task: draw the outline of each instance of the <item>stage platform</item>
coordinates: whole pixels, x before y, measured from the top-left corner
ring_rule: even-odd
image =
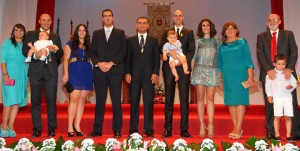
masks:
[[[221,142],[237,142],[245,143],[246,140],[252,136],[262,138],[265,136],[264,119],[264,105],[252,105],[247,107],[246,114],[243,126],[243,136],[241,140],[232,140],[228,138],[228,134],[232,129],[232,122],[227,107],[223,105],[215,105],[215,122],[214,126],[215,132],[215,138],[212,139],[220,146]],[[91,132],[93,127],[95,104],[86,104],[84,113],[81,124],[81,130],[86,134],[82,137],[67,138],[67,112],[68,104],[57,104],[57,109],[58,127],[56,131],[56,140],[59,136],[63,136],[65,140],[76,140],[86,138],[87,134]],[[7,144],[9,144],[18,140],[23,137],[26,137],[34,141],[40,141],[47,138],[47,122],[46,105],[42,104],[42,116],[43,126],[42,137],[38,138],[30,138],[32,132],[31,105],[26,106],[22,108],[21,107],[15,123],[15,127],[17,134],[17,138],[6,138]],[[179,103],[174,105],[173,128],[173,137],[165,139],[160,137],[164,131],[164,104],[154,104],[154,122],[155,138],[166,141],[170,146],[176,139],[180,138],[180,113],[179,111],[180,107]],[[199,143],[205,138],[200,138],[199,133],[199,122],[197,113],[196,104],[190,104],[189,125],[189,131],[193,137],[184,139],[188,142],[195,142]],[[107,103],[103,131],[103,136],[94,138],[95,143],[105,144],[106,138],[113,137],[112,124],[112,105]],[[129,129],[130,109],[130,104],[122,104],[123,116],[123,123],[122,136],[119,140],[127,139]],[[140,117],[139,132],[142,134],[144,119],[143,121],[143,106],[141,103],[140,110]],[[281,132],[283,138],[285,138],[285,130],[284,121],[282,121]],[[300,140],[295,143],[300,146]],[[151,138],[146,138],[147,140],[151,140]],[[207,120],[207,116],[205,116],[206,122]],[[0,118],[2,122],[2,115]],[[2,105],[1,107],[1,113],[2,111]],[[284,145],[287,142],[283,142]]]

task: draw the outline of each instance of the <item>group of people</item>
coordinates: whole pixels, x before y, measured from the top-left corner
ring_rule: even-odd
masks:
[[[121,102],[121,87],[125,74],[125,81],[130,84],[130,124],[129,135],[138,132],[140,95],[143,91],[144,117],[144,134],[148,137],[154,137],[153,120],[153,114],[154,84],[159,80],[160,60],[160,54],[164,55],[162,67],[166,98],[164,111],[165,115],[164,132],[161,137],[171,137],[173,126],[173,109],[176,83],[178,83],[180,104],[180,137],[192,137],[189,131],[189,89],[190,83],[196,87],[197,101],[197,110],[200,123],[199,133],[200,137],[214,137],[214,94],[217,86],[224,91],[224,104],[228,106],[234,129],[227,136],[233,139],[241,139],[243,131],[242,127],[246,108],[249,103],[249,87],[254,86],[254,67],[249,46],[245,38],[239,37],[240,32],[235,22],[228,22],[223,25],[220,41],[216,36],[217,32],[214,23],[209,19],[200,20],[195,38],[192,30],[184,28],[184,15],[182,10],[174,10],[173,19],[174,26],[163,33],[161,44],[157,38],[148,34],[149,20],[145,17],[139,17],[136,21],[137,35],[126,38],[124,30],[114,27],[114,18],[112,10],[106,8],[102,13],[103,28],[93,32],[92,41],[86,24],[79,24],[70,39],[62,50],[60,35],[50,31],[51,17],[47,14],[42,14],[39,19],[40,29],[27,32],[22,24],[16,24],[13,28],[10,39],[6,39],[1,48],[1,65],[3,76],[2,88],[3,100],[3,120],[1,126],[1,137],[16,137],[14,124],[19,108],[26,105],[28,76],[31,90],[31,107],[33,126],[33,132],[32,137],[40,137],[42,130],[41,109],[42,89],[44,85],[47,106],[48,122],[48,136],[55,136],[55,131],[57,127],[56,102],[56,96],[58,76],[57,68],[62,58],[63,61],[63,76],[61,80],[64,85],[71,85],[70,98],[68,110],[68,122],[67,135],[71,137],[84,135],[80,127],[85,102],[94,85],[96,93],[96,102],[94,123],[92,132],[88,134],[89,137],[102,136],[102,131],[107,93],[109,88],[113,109],[112,129],[115,137],[121,137],[122,123],[123,125]],[[287,140],[300,139],[299,122],[299,114],[295,88],[296,82],[293,77],[296,77],[295,67],[298,49],[292,32],[278,28],[281,22],[280,17],[275,14],[270,14],[267,19],[268,30],[257,36],[257,56],[261,66],[260,76],[263,86],[266,110],[266,130],[267,138],[280,141],[279,124],[280,118],[283,114],[287,122]],[[204,116],[205,112],[204,104],[207,99],[207,105],[208,125],[205,124]],[[14,86],[6,84],[11,79],[16,79]],[[285,84],[284,88],[280,88],[274,84],[280,85]],[[287,94],[281,94],[282,90]]]

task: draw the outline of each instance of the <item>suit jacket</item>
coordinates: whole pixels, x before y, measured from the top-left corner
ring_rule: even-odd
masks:
[[[128,38],[127,43],[127,54],[125,62],[126,64],[126,74],[131,74],[131,77],[133,81],[138,80],[140,76],[140,74],[144,74],[145,79],[151,80],[151,75],[154,74],[159,75],[160,61],[160,54],[159,50],[158,39],[154,37],[153,37],[148,34],[146,38],[146,40],[143,53],[141,53],[141,49],[139,43],[138,35]],[[143,71],[143,73],[140,72]]]
[[[193,31],[186,28],[183,28],[181,31],[180,35],[178,36],[178,40],[181,42],[182,46],[183,53],[186,57],[188,65],[188,70],[191,71],[191,61],[193,56],[195,52],[195,41]],[[168,42],[167,38],[167,34],[169,30],[175,30],[174,26],[173,28],[167,30],[163,33],[162,37],[162,41],[160,47],[160,48],[161,54],[163,50],[162,50],[165,43]],[[170,70],[169,61],[169,60],[165,61],[164,60],[162,68],[165,70]]]
[[[52,40],[54,44],[58,46],[59,50],[56,51],[56,53],[50,52],[49,57],[53,61],[49,61],[47,65],[49,70],[49,74],[51,74],[57,76],[58,74],[57,68],[63,55],[63,50],[62,48],[60,36],[58,34],[51,32],[50,31],[50,35],[49,40]],[[23,54],[26,58],[30,48],[28,45],[29,41],[30,42],[33,44],[39,39],[39,35],[40,29],[33,31],[28,31],[25,38],[22,50],[22,51]],[[32,59],[29,66],[28,72],[28,76],[33,75],[35,75],[43,73],[43,70],[45,66],[45,61],[41,61],[38,59]]]
[[[298,49],[297,45],[295,41],[294,35],[292,31],[284,30],[279,30],[277,42],[277,54],[283,54],[286,56],[287,62],[286,68],[290,69],[293,71],[295,71],[295,65],[297,61],[298,53]],[[257,35],[257,46],[256,44],[258,61],[259,61],[261,65],[260,74],[260,81],[265,81],[266,73],[270,70],[275,68],[271,59],[271,42],[272,36],[270,31],[266,31]],[[294,72],[293,73],[293,74],[296,78],[296,73]]]
[[[104,28],[97,30],[93,32],[92,43],[91,59],[94,65],[95,65],[100,62],[108,62],[112,61],[116,65],[113,65],[109,72],[113,74],[124,74],[125,70],[124,64],[124,60],[126,53],[126,40],[125,33],[123,30],[113,27],[109,38],[107,42]],[[102,72],[97,66],[96,70]]]

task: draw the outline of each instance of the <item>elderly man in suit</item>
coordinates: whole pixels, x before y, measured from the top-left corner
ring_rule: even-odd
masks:
[[[42,14],[39,20],[40,28],[34,31],[29,31],[26,36],[22,50],[24,56],[27,57],[30,48],[27,44],[31,42],[33,44],[39,39],[39,35],[40,31],[47,31],[50,35],[49,39],[53,41],[53,45],[46,47],[50,50],[45,62],[38,59],[42,56],[41,50],[33,54],[31,62],[29,64],[28,77],[29,77],[31,93],[31,101],[32,105],[31,109],[33,124],[33,131],[32,137],[40,137],[42,129],[41,110],[41,103],[42,95],[41,90],[44,85],[47,106],[48,124],[48,136],[51,137],[55,136],[55,130],[57,127],[56,100],[57,88],[58,72],[57,68],[61,58],[63,55],[63,50],[61,44],[61,40],[59,35],[50,31],[50,27],[52,23],[51,18],[49,14]]]
[[[162,137],[171,137],[172,135],[173,108],[175,92],[175,87],[176,83],[173,75],[170,68],[169,60],[163,62],[162,70],[163,72],[165,91],[166,100],[165,105],[165,123],[164,125],[165,131]],[[190,74],[184,74],[182,66],[177,66],[176,69],[180,78],[179,78],[178,82],[180,102],[180,112],[181,116],[180,125],[180,136],[185,137],[192,137],[188,131],[188,126],[189,104],[189,94],[190,78]],[[174,27],[171,29],[177,31],[178,35],[178,39],[182,44],[182,48],[183,52],[186,57],[188,64],[188,70],[191,71],[191,61],[195,51],[195,41],[193,31],[184,27],[183,25],[184,17],[183,11],[179,10],[175,10],[173,15],[173,19]],[[167,34],[170,29],[169,29],[164,32],[162,36],[162,42],[160,46],[161,52],[164,45],[167,41]],[[172,50],[168,53],[175,59],[179,59],[177,54],[176,51]]]
[[[266,23],[268,27],[268,30],[257,35],[257,56],[259,61],[261,65],[260,76],[260,81],[262,81],[263,91],[264,89],[265,107],[265,122],[267,138],[271,139],[275,139],[274,133],[273,120],[274,118],[273,105],[267,101],[267,97],[265,91],[265,80],[267,74],[271,80],[276,78],[276,71],[274,70],[273,59],[276,54],[284,54],[287,59],[287,63],[284,72],[285,79],[289,79],[292,76],[297,77],[295,70],[295,65],[297,61],[298,53],[298,48],[292,31],[285,30],[281,30],[278,28],[281,23],[280,15],[275,14],[270,14],[267,18]],[[293,110],[294,116],[292,119],[292,134],[295,140],[300,138],[299,123],[300,119],[299,118],[299,114],[296,90],[292,91],[293,103]]]
[[[138,34],[127,39],[127,56],[125,62],[126,66],[126,75],[125,73],[126,80],[130,85],[130,106],[131,104],[130,113],[130,127],[129,134],[138,133],[139,113],[139,108],[141,89],[143,89],[144,118],[144,132],[147,137],[153,137],[154,132],[153,127],[153,114],[154,84],[158,79],[160,64],[160,54],[159,50],[158,39],[147,34],[147,31],[149,27],[148,19],[144,17],[138,17],[136,24]]]
[[[95,118],[94,122],[93,131],[88,135],[89,137],[102,136],[102,129],[104,117],[105,110],[105,106],[107,95],[108,87],[110,90],[110,95],[112,100],[113,112],[113,120],[112,127],[114,134],[115,138],[121,137],[122,123],[121,93],[121,88],[125,70],[124,60],[126,53],[126,39],[124,31],[120,29],[115,28],[113,25],[114,18],[112,10],[108,9],[102,10],[102,20],[104,28],[94,31],[92,39],[92,43],[91,60],[95,66],[93,70],[94,76],[94,84],[96,92],[96,99]]]

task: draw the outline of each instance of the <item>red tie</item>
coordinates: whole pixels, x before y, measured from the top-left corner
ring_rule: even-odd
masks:
[[[273,32],[272,34],[271,47],[271,60],[274,61],[274,58],[276,54],[277,49],[276,36],[277,32]]]

